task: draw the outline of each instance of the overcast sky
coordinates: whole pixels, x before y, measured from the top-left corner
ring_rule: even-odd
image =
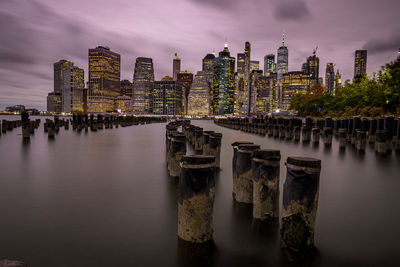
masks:
[[[172,61],[175,51],[182,59],[182,69],[194,72],[201,70],[201,60],[208,53],[221,51],[227,38],[230,51],[233,56],[243,51],[245,41],[250,41],[252,46],[251,59],[262,62],[265,54],[274,53],[281,44],[281,35],[284,30],[287,35],[286,44],[289,50],[289,70],[300,70],[302,64],[317,45],[320,62],[320,76],[325,77],[326,62],[334,62],[341,72],[343,79],[351,79],[353,75],[354,53],[356,49],[368,49],[368,73],[377,72],[381,66],[397,57],[397,50],[400,46],[400,0],[211,0],[84,0],[0,0],[0,111],[9,105],[20,104],[45,110],[47,93],[53,90],[53,63],[61,59],[66,59],[85,69],[85,76],[87,81],[88,48],[104,45],[121,54],[121,79],[132,80],[135,58],[141,56],[154,58],[156,80],[166,75],[172,75]]]

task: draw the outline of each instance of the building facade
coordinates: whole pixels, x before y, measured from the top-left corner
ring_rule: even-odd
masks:
[[[263,76],[263,74],[262,70],[254,70],[251,72],[250,79],[250,94],[249,98],[250,114],[255,114],[257,111],[256,104],[257,98],[257,94],[259,78]]]
[[[283,75],[282,81],[281,104],[281,109],[286,111],[290,110],[290,106],[293,95],[294,95],[300,92],[307,92],[307,91],[310,87],[310,76],[300,71],[292,71],[294,72],[289,72]]]
[[[335,89],[335,80],[336,80],[334,68],[334,64],[332,63],[327,63],[326,70],[325,81],[326,89],[328,93],[333,93]]]
[[[173,60],[173,76],[172,76],[175,81],[177,80],[177,76],[180,71],[181,73],[181,60],[178,56],[176,52]]]
[[[120,95],[120,64],[121,60],[119,54],[112,51],[107,47],[99,46],[93,49],[89,49],[89,57],[88,55],[89,63],[89,97],[88,108],[90,113],[99,113],[114,112],[115,105],[114,104],[115,98]]]
[[[154,72],[153,63],[151,58],[139,57],[136,59],[133,78],[132,93],[132,99],[133,113],[142,115],[147,114],[153,114],[153,96]]]
[[[264,74],[265,76],[269,76],[271,73],[275,73],[276,71],[275,55],[273,54],[269,54],[264,57]]]
[[[313,85],[319,83],[319,59],[316,55],[314,50],[314,52],[313,55],[307,58],[307,73],[309,74],[310,78],[311,85]]]
[[[57,114],[61,113],[62,109],[62,102],[61,93],[49,92],[47,98],[47,111],[53,113],[57,113]]]
[[[277,77],[278,81],[281,81],[283,77],[283,73],[284,74],[288,72],[288,49],[285,45],[284,40],[282,43],[282,46],[278,48],[277,55],[277,67],[276,65],[277,71]]]
[[[177,82],[181,84],[184,88],[184,92],[182,101],[183,101],[182,105],[184,114],[187,114],[188,100],[188,98],[193,81],[193,73],[186,71],[182,72],[179,72],[177,75]]]
[[[367,50],[356,50],[355,53],[354,73],[354,77],[360,76],[361,75],[365,75],[367,70]]]
[[[118,114],[132,114],[132,98],[126,95],[120,95],[122,96],[118,96],[115,100],[115,109]]]
[[[175,81],[154,81],[154,90],[153,106],[152,110],[154,115],[183,115],[182,97],[183,99],[184,88],[181,84]]]
[[[131,98],[132,96],[132,88],[133,84],[128,80],[122,80],[120,84],[120,96],[127,96]]]
[[[339,70],[338,68],[335,76],[335,88],[341,87],[342,85],[342,80],[341,75],[339,71]]]
[[[67,113],[83,113],[83,106],[84,102],[83,95],[84,85],[85,87],[84,80],[84,70],[76,66],[72,66],[65,70],[63,75],[64,79],[63,91],[62,96],[62,111],[60,112]]]
[[[62,95],[64,91],[63,86],[64,88],[64,71],[73,66],[75,64],[74,63],[63,59],[53,64],[54,70],[54,93],[58,93]]]
[[[257,88],[256,107],[256,113],[262,114],[266,114],[270,112],[271,112],[272,100],[272,89],[270,81],[271,79],[271,75],[269,76],[262,76],[257,79],[257,83],[256,84]]]
[[[242,100],[242,115],[249,115],[250,113],[250,70],[251,58],[250,60],[251,52],[251,47],[250,42],[246,42],[245,44],[244,59],[244,78],[243,76],[244,84]]]
[[[250,73],[254,70],[259,70],[260,63],[258,62],[260,61],[251,60],[250,63]]]
[[[198,115],[202,116],[209,115],[210,111],[210,95],[209,82],[208,84],[206,73],[202,71],[198,71],[194,78],[190,91],[188,98],[188,108],[187,115]]]
[[[215,59],[214,64],[214,73],[213,104],[213,115],[233,115],[234,111],[235,95],[235,58],[230,56],[230,53],[227,45],[225,44],[223,51],[219,52],[219,56]]]

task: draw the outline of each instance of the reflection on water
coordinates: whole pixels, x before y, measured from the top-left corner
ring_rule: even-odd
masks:
[[[400,200],[398,192],[400,185],[400,154],[396,152],[383,156],[375,153],[372,145],[367,145],[366,152],[361,154],[348,144],[344,150],[338,148],[338,140],[334,138],[331,147],[325,147],[322,141],[317,145],[264,136],[259,136],[216,126],[210,121],[192,121],[196,126],[222,133],[221,170],[216,173],[216,191],[214,211],[214,246],[203,248],[190,248],[179,243],[177,236],[177,209],[178,179],[168,178],[165,159],[165,124],[153,124],[83,133],[61,129],[53,141],[49,141],[41,125],[29,142],[23,141],[19,128],[1,135],[0,140],[0,258],[24,259],[30,266],[251,266],[363,266],[367,265],[382,266],[396,265],[400,250],[398,245],[400,214],[396,208]],[[235,203],[232,199],[232,143],[238,140],[250,140],[264,148],[279,149],[282,154],[280,184],[281,191],[286,175],[285,163],[287,156],[306,156],[320,158],[322,162],[319,202],[316,225],[315,240],[319,253],[310,259],[303,259],[289,262],[279,247],[279,223],[262,223],[252,220],[252,207]],[[194,153],[193,149],[188,146],[188,153]]]

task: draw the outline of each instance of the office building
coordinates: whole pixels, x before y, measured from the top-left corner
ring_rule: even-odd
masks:
[[[184,72],[179,72],[177,75],[177,82],[181,84],[183,86],[184,90],[183,99],[182,98],[183,104],[182,102],[183,108],[184,115],[185,114],[187,114],[188,94],[189,96],[191,85],[192,87],[193,79],[193,73],[186,71],[182,71]]]
[[[47,98],[47,111],[53,113],[60,114],[62,110],[62,104],[61,93],[49,92]]]
[[[184,89],[183,85],[175,81],[154,81],[153,100],[153,106],[152,110],[154,115],[182,115],[183,113],[182,98],[183,100]]]
[[[133,84],[128,80],[122,80],[120,84],[120,96],[127,96],[131,98],[132,96],[132,88]]]
[[[354,77],[360,76],[361,75],[365,75],[367,70],[367,50],[356,50],[355,53],[354,73]]]
[[[310,78],[311,85],[313,85],[319,83],[320,83],[319,78],[319,59],[316,55],[316,49],[314,49],[313,54],[313,55],[307,58],[307,73],[309,74]]]
[[[282,80],[284,74],[288,72],[288,49],[285,45],[284,40],[283,38],[282,44],[281,48],[280,46],[277,52],[277,67],[276,65],[277,71],[277,78],[279,82]]]
[[[188,108],[187,115],[198,115],[202,116],[209,115],[210,109],[210,93],[209,84],[207,80],[206,73],[202,71],[198,71],[194,78],[189,94],[188,99]]]
[[[300,71],[292,71],[294,72],[289,72],[283,75],[282,81],[281,104],[281,109],[286,111],[290,110],[290,107],[292,96],[300,92],[307,92],[307,91],[310,87],[310,76]]]
[[[213,101],[213,115],[233,115],[234,111],[235,93],[235,58],[230,56],[230,52],[226,43],[223,51],[219,52],[219,56],[214,60],[214,76]]]
[[[154,72],[153,63],[151,58],[141,57],[137,57],[135,64],[133,79],[132,95],[133,111],[134,114],[141,114],[141,115],[153,113],[153,94]]]
[[[89,49],[89,82],[89,96],[88,109],[90,113],[97,113],[114,112],[114,102],[116,97],[120,95],[120,64],[121,60],[119,54],[112,51],[107,47],[99,46],[93,49]]]
[[[275,73],[276,71],[275,55],[273,54],[269,54],[264,57],[264,74],[265,76],[269,76],[271,73]]]
[[[250,92],[249,99],[250,114],[255,114],[257,110],[256,109],[257,94],[258,86],[258,79],[263,76],[263,74],[262,70],[254,70],[251,72],[250,79],[250,87],[249,94]]]
[[[76,66],[72,66],[65,70],[63,75],[64,79],[63,91],[62,96],[62,113],[84,113],[84,70]]]
[[[332,63],[327,63],[326,69],[325,82],[326,89],[328,92],[329,93],[333,93],[335,89],[335,80],[336,80],[334,68],[334,64]]]
[[[259,61],[257,61],[251,60],[250,63],[250,73],[254,70],[259,70]]]

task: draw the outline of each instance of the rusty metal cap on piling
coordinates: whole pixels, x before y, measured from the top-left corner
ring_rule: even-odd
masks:
[[[207,168],[214,167],[215,165],[215,158],[214,156],[202,155],[188,155],[186,156],[182,156],[180,163],[182,169],[183,168]]]
[[[287,159],[287,163],[290,164],[300,167],[313,168],[321,168],[321,160],[313,158],[305,157],[288,157]]]
[[[252,159],[259,159],[271,161],[280,161],[281,159],[280,151],[279,150],[267,149],[259,149],[252,152]]]
[[[243,144],[238,146],[238,152],[249,153],[253,152],[255,150],[260,149],[260,145],[252,144]]]

